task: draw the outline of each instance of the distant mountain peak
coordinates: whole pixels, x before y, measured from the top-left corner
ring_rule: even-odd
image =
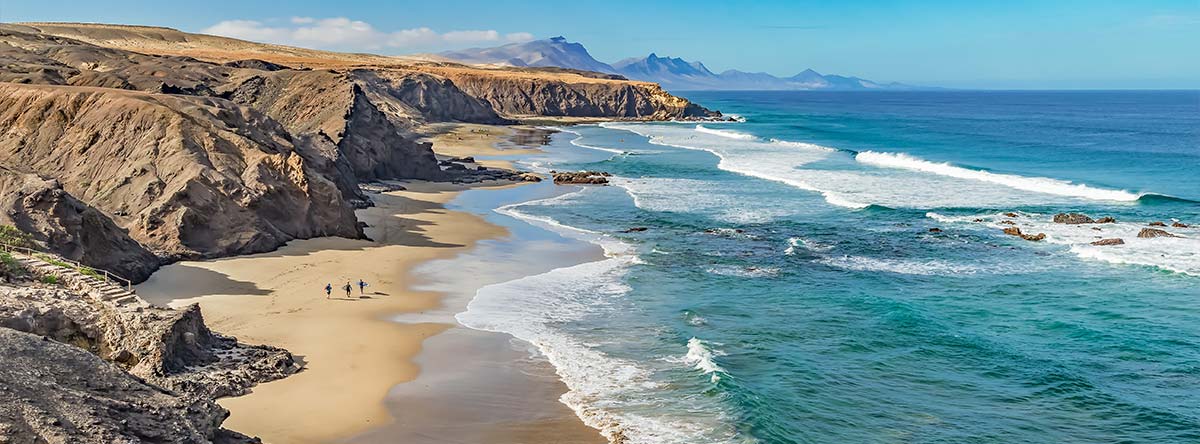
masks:
[[[882,84],[851,76],[826,75],[809,68],[791,77],[783,78],[763,72],[748,72],[731,69],[716,75],[699,61],[691,62],[678,57],[660,56],[654,51],[643,57],[628,58],[609,64],[594,59],[582,44],[569,41],[562,35],[546,39],[505,45],[493,48],[478,48],[440,53],[443,57],[467,63],[539,67],[557,67],[624,75],[628,79],[654,82],[669,90],[850,90],[915,89],[911,86],[895,83]]]
[[[475,48],[439,53],[442,57],[466,63],[483,64],[502,64],[514,66],[547,67],[558,67],[606,73],[617,73],[612,66],[594,59],[582,44],[568,41],[565,37],[560,35],[548,39],[509,44],[491,48]]]

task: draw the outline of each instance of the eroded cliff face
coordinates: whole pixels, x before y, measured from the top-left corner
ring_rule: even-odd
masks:
[[[158,95],[101,88],[0,84],[0,164],[15,165],[58,179],[69,193],[107,213],[135,239],[168,259],[187,258],[267,251],[291,239],[330,235],[353,237],[362,236],[352,211],[333,182],[308,165],[297,140],[267,116],[224,100],[192,96]]]
[[[44,246],[47,250],[73,260],[91,264],[96,267],[110,271],[128,279],[139,281],[146,279],[157,267],[159,259],[114,223],[102,212],[78,200],[65,191],[57,180],[43,178],[33,174],[22,173],[0,166],[0,224],[13,226],[32,236],[32,240]]]
[[[0,166],[57,180],[64,191],[92,210],[87,220],[109,219],[142,248],[121,241],[107,244],[82,242],[83,237],[57,245],[57,251],[99,268],[122,270],[137,281],[160,263],[185,258],[203,258],[271,250],[292,239],[334,235],[360,238],[362,234],[351,211],[368,202],[357,183],[383,179],[453,180],[456,176],[441,169],[428,144],[419,142],[421,126],[432,122],[511,123],[510,117],[546,116],[651,119],[711,117],[711,112],[649,84],[562,70],[485,69],[377,56],[329,53],[183,33],[170,29],[110,25],[0,24]],[[158,257],[152,260],[139,250],[148,250]]]
[[[436,71],[446,76],[470,95],[486,100],[502,114],[514,117],[543,116],[618,118],[654,120],[691,119],[719,117],[721,113],[708,110],[685,99],[670,94],[655,84],[605,79],[563,77],[557,78],[544,75],[516,76],[502,76],[489,73],[451,68]]]

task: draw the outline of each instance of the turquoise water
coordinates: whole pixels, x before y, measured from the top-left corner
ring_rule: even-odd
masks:
[[[754,93],[694,93],[690,99],[746,119],[738,123],[607,124],[566,128],[541,155],[519,161],[537,170],[599,169],[614,173],[613,186],[580,188],[502,207],[493,215],[603,247],[608,258],[483,287],[458,319],[466,326],[511,334],[537,346],[572,390],[561,399],[612,439],[636,443],[1017,442],[1200,442],[1200,228],[1164,228],[1180,237],[1141,239],[1135,235],[1151,221],[1200,223],[1200,92],[1114,92]],[[1052,214],[1065,211],[1116,217],[1116,224],[1069,226],[1051,222]],[[1034,243],[1001,233],[1007,222],[1047,239]],[[1090,241],[1119,236],[1126,244],[1099,248]]]

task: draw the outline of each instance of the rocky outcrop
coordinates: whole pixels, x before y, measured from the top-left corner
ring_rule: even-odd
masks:
[[[1155,227],[1164,227],[1168,226],[1163,222],[1159,221],[1149,222],[1148,226]]]
[[[99,88],[8,85],[0,86],[0,164],[15,165],[59,180],[68,192],[108,214],[136,240],[168,259],[216,256],[268,251],[292,239],[331,235],[362,237],[353,212],[325,171],[311,165],[313,149],[292,136],[275,121],[253,110],[218,99],[189,96],[168,96]]]
[[[1009,235],[1016,236],[1028,241],[1040,241],[1045,239],[1046,235],[1043,233],[1039,233],[1035,235],[1031,235],[1023,233],[1019,228],[1015,227],[1004,228],[1003,232]]]
[[[1171,225],[1171,227],[1178,228],[1189,228],[1189,225],[1176,221],[1174,221]]]
[[[552,172],[553,180],[555,184],[584,184],[601,185],[608,184],[611,174],[606,172],[592,171],[581,171],[577,172]]]
[[[9,225],[31,235],[33,241],[47,251],[108,271],[135,282],[143,281],[159,266],[159,258],[144,248],[100,211],[78,200],[65,191],[56,180],[42,178],[32,174],[20,173],[4,167],[0,168],[0,225]]]
[[[81,349],[36,335],[5,328],[0,329],[0,401],[0,435],[4,442],[17,443],[59,442],[104,444],[122,442],[186,442],[193,443],[230,442],[252,442],[248,438],[221,428],[220,424],[229,413],[210,399],[200,399],[177,395],[152,385]]]
[[[1143,228],[1137,235],[1137,237],[1142,238],[1174,237],[1180,237],[1164,230],[1152,228]]]
[[[546,116],[599,117],[657,120],[719,118],[721,113],[706,109],[683,98],[671,95],[657,85],[649,83],[557,76],[501,76],[481,70],[461,69],[442,69],[435,71],[450,79],[467,94],[485,100],[503,115],[511,117]]]
[[[241,395],[256,383],[282,378],[297,371],[299,367],[288,352],[272,347],[243,345],[233,339],[211,332],[205,325],[199,307],[195,305],[179,310],[153,307],[136,310],[121,310],[64,287],[40,285],[36,286],[0,286],[0,326],[39,335],[80,348],[118,365],[125,370],[156,385],[182,394],[210,398]]]
[[[1074,224],[1088,224],[1095,223],[1095,220],[1086,215],[1077,213],[1058,213],[1053,218],[1053,223]]]
[[[1091,245],[1100,246],[1122,245],[1126,243],[1120,238],[1106,238],[1108,239],[1103,239],[1096,241],[1090,243]]]
[[[1053,218],[1053,222],[1067,224],[1100,224],[1115,223],[1117,219],[1107,216],[1097,219],[1093,219],[1086,215],[1078,213],[1058,213]]]

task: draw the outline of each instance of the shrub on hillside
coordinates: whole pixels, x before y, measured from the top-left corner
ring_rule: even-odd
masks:
[[[0,225],[0,243],[24,247],[32,247],[33,245],[32,239],[30,235],[10,225]]]
[[[17,260],[14,256],[7,252],[0,252],[0,278],[7,282],[10,282],[17,278],[25,277],[26,271],[22,265]]]

